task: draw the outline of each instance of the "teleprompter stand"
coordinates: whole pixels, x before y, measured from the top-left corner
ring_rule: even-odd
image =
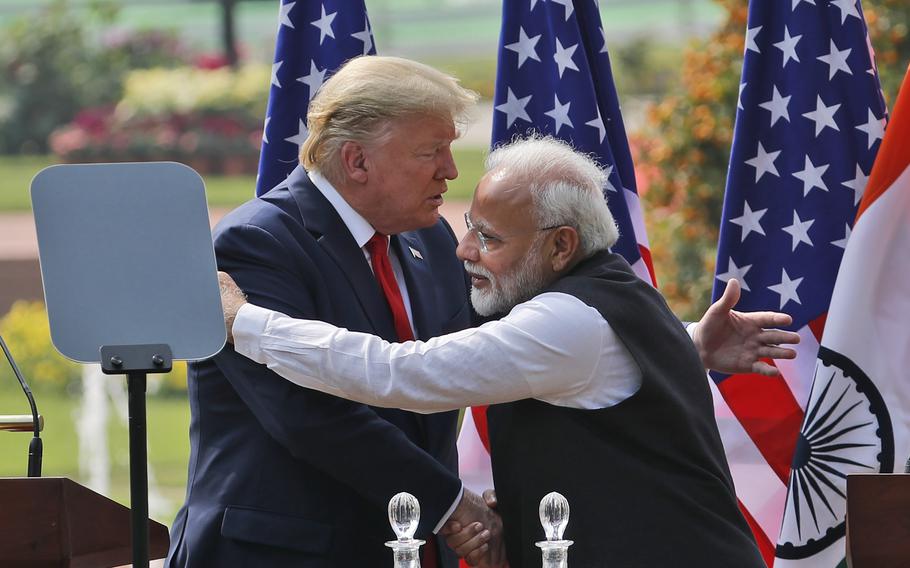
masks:
[[[100,363],[104,373],[127,375],[129,410],[131,522],[133,567],[149,566],[146,390],[148,373],[168,373],[174,360],[197,360],[211,357],[223,347],[226,338],[203,180],[190,167],[175,163],[57,165],[42,170],[33,180],[31,191],[45,295],[53,343],[62,354],[79,362]]]
[[[130,463],[131,529],[133,548],[133,566],[149,566],[148,517],[147,429],[146,406],[147,373],[168,373],[172,367],[172,355],[170,347],[165,344],[147,344],[145,345],[124,345],[102,346],[99,351],[102,370],[105,374],[126,374],[128,385],[128,414]]]

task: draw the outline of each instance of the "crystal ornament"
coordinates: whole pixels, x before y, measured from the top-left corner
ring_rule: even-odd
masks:
[[[567,562],[568,548],[574,541],[563,539],[563,535],[568,523],[570,510],[568,502],[559,492],[551,492],[542,499],[539,506],[539,518],[547,540],[535,543],[542,550],[542,568],[567,568]]]
[[[411,494],[404,492],[395,495],[390,501],[388,507],[388,512],[390,524],[398,540],[389,541],[384,544],[393,550],[394,568],[420,568],[419,548],[426,541],[414,538],[420,519],[420,508],[418,500]]]

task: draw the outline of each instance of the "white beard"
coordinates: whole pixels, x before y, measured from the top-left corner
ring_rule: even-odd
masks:
[[[477,313],[482,316],[489,316],[501,313],[506,313],[519,303],[529,300],[540,292],[547,283],[543,268],[543,263],[540,257],[538,244],[536,241],[527,256],[527,262],[522,263],[513,273],[495,276],[479,265],[465,261],[464,264],[466,271],[487,278],[490,286],[482,289],[472,286],[470,296],[472,305]]]

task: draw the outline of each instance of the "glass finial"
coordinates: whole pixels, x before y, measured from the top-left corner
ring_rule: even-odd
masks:
[[[415,534],[419,523],[420,515],[420,508],[418,500],[412,495],[406,492],[397,493],[390,501],[388,507],[389,521],[399,541],[407,541],[412,540]]]
[[[544,529],[547,540],[552,541],[557,541],[562,540],[565,529],[568,523],[570,511],[568,502],[564,496],[557,492],[551,492],[541,500],[539,508],[539,515],[540,521]]]

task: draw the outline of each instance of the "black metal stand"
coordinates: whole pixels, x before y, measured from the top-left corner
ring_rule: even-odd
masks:
[[[106,374],[127,374],[128,384],[130,471],[131,518],[132,536],[133,567],[149,568],[147,443],[146,390],[148,373],[166,373],[172,369],[172,355],[170,347],[165,344],[138,345],[102,346],[100,350],[102,371]]]

